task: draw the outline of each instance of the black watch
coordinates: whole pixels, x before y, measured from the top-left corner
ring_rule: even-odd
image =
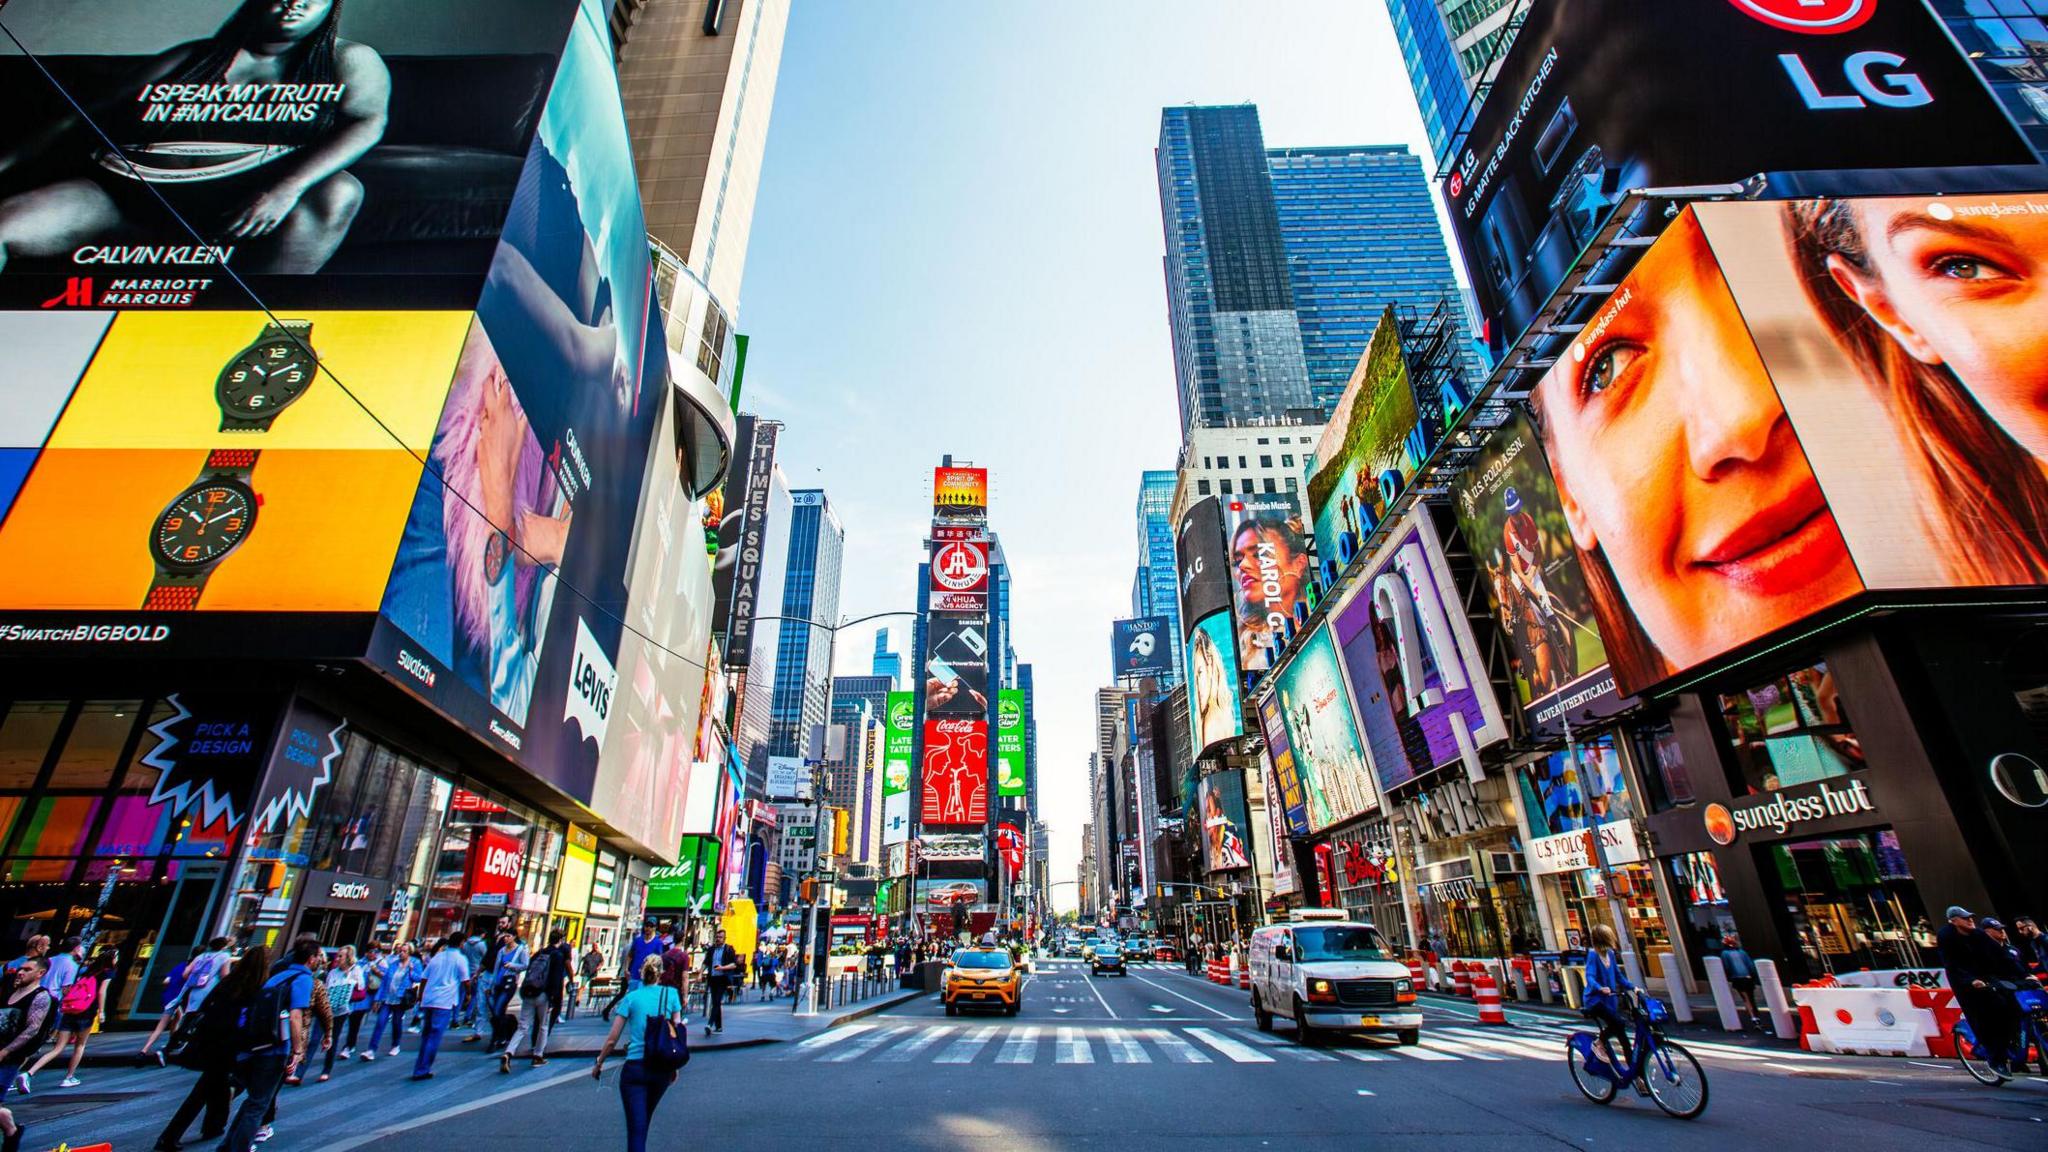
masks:
[[[223,368],[216,382],[216,401],[222,412],[220,430],[224,432],[267,432],[280,411],[298,399],[310,387],[318,371],[318,360],[311,346],[312,321],[282,320],[266,324],[261,333]]]
[[[149,546],[156,573],[142,606],[146,610],[187,611],[195,609],[210,572],[250,535],[261,501],[251,486],[251,474],[260,453],[246,449],[217,449],[209,453],[200,476],[172,499],[152,522]]]

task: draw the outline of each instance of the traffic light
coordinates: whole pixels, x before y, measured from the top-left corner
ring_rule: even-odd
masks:
[[[799,894],[800,902],[807,904],[815,903],[817,891],[818,881],[814,878],[807,878],[800,881],[799,886]]]

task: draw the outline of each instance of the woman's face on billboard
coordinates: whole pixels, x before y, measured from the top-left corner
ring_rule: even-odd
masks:
[[[1967,212],[1982,200],[1965,203],[1963,213],[1943,201],[1887,199],[1852,203],[1867,254],[1869,269],[1859,269],[1838,255],[1829,258],[1829,269],[1840,286],[1898,341],[1908,354],[1929,365],[1945,365],[1995,421],[2031,454],[2048,460],[2048,289],[2048,216],[2025,211],[2002,214]]]
[[[1861,590],[1845,543],[1697,224],[1689,214],[1675,223],[1540,385],[1535,398],[1547,424],[1551,463],[1575,543],[1586,552],[1602,551],[1641,630],[1676,668],[1686,668]]]

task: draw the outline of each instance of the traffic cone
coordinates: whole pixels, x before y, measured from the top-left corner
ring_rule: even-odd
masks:
[[[1482,969],[1471,976],[1471,982],[1476,1005],[1478,1009],[1478,1023],[1485,1025],[1507,1025],[1508,1021],[1504,1014],[1498,985],[1490,973]]]

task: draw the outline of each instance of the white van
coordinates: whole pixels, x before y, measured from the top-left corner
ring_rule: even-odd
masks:
[[[1418,1044],[1422,1019],[1410,973],[1372,924],[1356,921],[1301,918],[1295,923],[1265,927],[1254,932],[1249,951],[1251,1002],[1258,1028],[1271,1032],[1275,1016],[1294,1021],[1299,1042],[1313,1045],[1325,1031],[1394,1033],[1402,1045]]]

